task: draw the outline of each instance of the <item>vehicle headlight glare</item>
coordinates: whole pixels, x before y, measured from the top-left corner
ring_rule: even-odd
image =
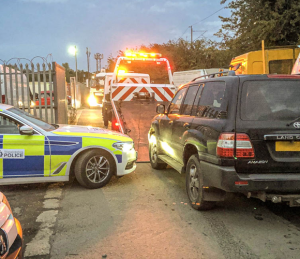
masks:
[[[97,106],[97,101],[95,97],[91,94],[88,99],[88,102],[90,106]]]
[[[131,150],[134,146],[133,142],[117,142],[112,145],[115,149],[121,150],[125,152],[127,152]]]

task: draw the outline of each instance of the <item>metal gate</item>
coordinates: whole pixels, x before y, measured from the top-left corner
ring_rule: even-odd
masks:
[[[49,123],[67,123],[67,99],[65,81],[65,69],[53,61],[52,64],[48,63],[38,64],[24,64],[14,65],[0,64],[0,102],[11,105],[17,108],[24,110],[38,118],[42,119]]]

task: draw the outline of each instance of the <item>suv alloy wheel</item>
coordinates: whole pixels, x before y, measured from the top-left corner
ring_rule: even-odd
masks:
[[[200,164],[197,156],[196,155],[192,155],[189,159],[187,164],[186,171],[186,187],[189,200],[192,207],[197,210],[207,210],[211,209],[215,206],[215,202],[209,201],[205,201],[203,198],[205,190],[203,188],[203,176],[200,169]]]

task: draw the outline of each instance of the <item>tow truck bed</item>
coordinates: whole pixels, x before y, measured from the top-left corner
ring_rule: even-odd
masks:
[[[148,132],[150,128],[152,119],[156,114],[156,108],[157,104],[163,104],[167,105],[169,102],[160,102],[153,100],[135,100],[128,102],[116,101],[115,103],[119,116],[122,121],[126,133],[133,139],[135,144],[135,148],[138,152],[138,162],[149,162],[148,139]]]

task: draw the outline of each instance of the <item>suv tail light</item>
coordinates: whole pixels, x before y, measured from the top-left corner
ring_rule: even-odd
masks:
[[[217,145],[217,155],[220,157],[234,158],[234,152],[236,152],[236,158],[254,158],[255,156],[254,150],[250,139],[248,135],[243,133],[222,133],[219,137],[219,139]],[[236,142],[236,151],[235,148],[235,140]]]

